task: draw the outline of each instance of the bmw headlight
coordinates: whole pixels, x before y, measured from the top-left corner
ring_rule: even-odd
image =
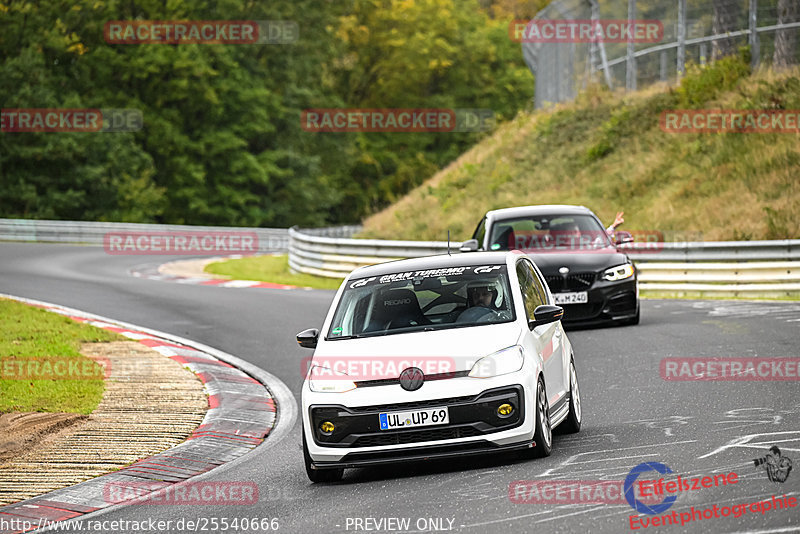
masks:
[[[309,373],[308,380],[311,391],[318,392],[340,393],[350,391],[357,388],[355,383],[349,379],[347,374],[332,370],[326,367],[316,365],[311,368]]]
[[[629,263],[619,265],[605,270],[603,274],[603,279],[607,281],[617,281],[626,279],[632,277],[634,273],[634,269],[633,264]]]
[[[476,378],[488,378],[518,371],[522,367],[524,360],[522,347],[517,345],[501,350],[480,359],[474,364],[468,376]]]

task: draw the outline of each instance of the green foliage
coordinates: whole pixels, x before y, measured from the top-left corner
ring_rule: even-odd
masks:
[[[482,137],[474,133],[309,133],[300,128],[301,111],[310,108],[490,108],[501,119],[512,118],[533,94],[533,80],[506,28],[511,15],[502,3],[482,9],[477,0],[380,0],[251,2],[238,0],[188,2],[56,0],[42,3],[0,3],[0,92],[4,108],[133,108],[143,111],[144,128],[134,133],[0,133],[0,216],[9,217],[265,226],[313,225],[354,222],[403,195]],[[180,44],[115,45],[104,42],[103,27],[108,20],[291,20],[299,23],[299,41],[288,45],[234,45]],[[505,14],[493,20],[487,13]]]
[[[705,66],[693,64],[688,65],[686,74],[677,90],[680,106],[687,108],[696,108],[702,106],[721,92],[732,88],[743,78],[749,76],[751,71],[750,64],[750,53],[748,48],[741,48],[738,56],[727,56],[715,62]]]
[[[766,216],[767,232],[766,239],[791,239],[795,238],[789,228],[791,224],[791,214],[786,210],[775,209],[766,205],[763,209]]]
[[[765,71],[746,77],[746,58],[731,59],[691,73],[686,84],[677,90],[650,88],[637,93],[588,92],[572,103],[519,116],[501,127],[496,133],[394,205],[364,221],[363,238],[441,240],[451,228],[453,241],[467,240],[481,215],[490,209],[533,204],[573,204],[589,206],[607,224],[619,210],[625,211],[625,230],[662,232],[666,240],[750,240],[796,238],[800,229],[800,185],[796,171],[800,166],[797,136],[791,133],[670,133],[660,127],[662,112],[687,105],[680,100],[690,94],[696,107],[707,109],[800,109],[800,70],[777,73]]]

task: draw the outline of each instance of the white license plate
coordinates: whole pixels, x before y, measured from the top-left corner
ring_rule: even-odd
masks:
[[[380,430],[384,430],[445,424],[449,423],[449,414],[447,406],[435,408],[398,412],[379,413]]]
[[[553,294],[555,302],[558,305],[563,304],[588,303],[588,293],[585,291],[582,292],[558,293]]]

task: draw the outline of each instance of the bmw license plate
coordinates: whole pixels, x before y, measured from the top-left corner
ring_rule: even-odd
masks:
[[[445,424],[449,423],[449,412],[447,407],[439,407],[435,408],[398,412],[379,413],[380,430],[384,430]]]
[[[560,305],[565,304],[588,303],[588,293],[585,291],[582,292],[554,293],[553,296],[554,296],[555,304]]]

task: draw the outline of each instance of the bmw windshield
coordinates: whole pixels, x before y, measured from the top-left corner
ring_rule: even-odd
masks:
[[[596,219],[589,215],[539,215],[520,218],[495,221],[492,227],[489,250],[530,250],[545,251],[550,250],[567,251],[594,250],[612,246],[606,231]]]
[[[339,302],[326,339],[331,340],[354,338],[414,331],[434,330],[501,323],[515,320],[506,265],[481,265],[401,272],[372,277],[349,280]]]

